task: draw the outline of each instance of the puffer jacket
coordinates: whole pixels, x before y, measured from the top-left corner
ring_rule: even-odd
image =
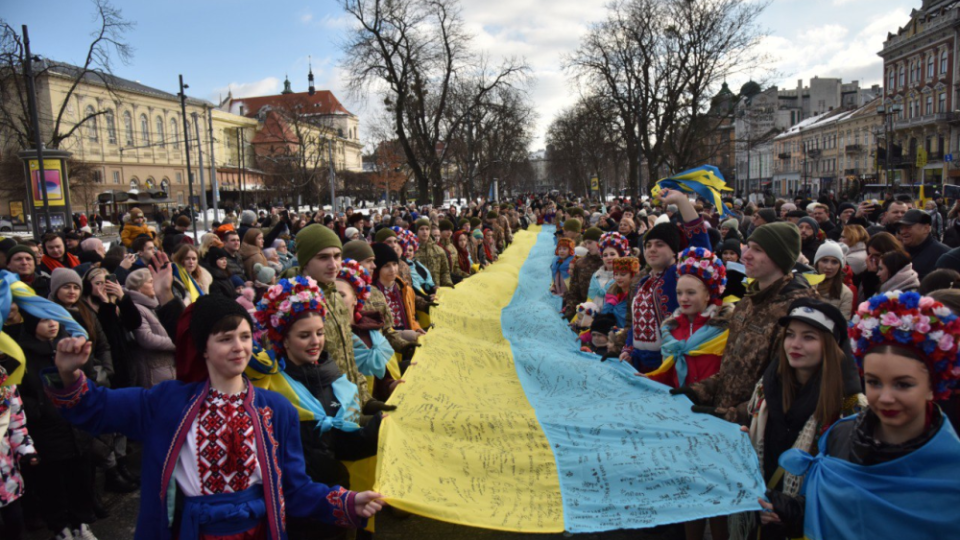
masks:
[[[131,367],[136,385],[146,388],[150,388],[161,382],[175,378],[175,353],[176,347],[157,315],[158,302],[156,298],[150,298],[137,291],[128,290],[127,293],[136,305],[142,319],[142,324],[133,333],[136,343],[131,349],[131,358],[135,359]]]
[[[139,236],[145,234],[155,238],[155,233],[152,228],[146,225],[138,226],[133,224],[129,219],[129,214],[123,218],[124,222],[123,230],[121,232],[121,243],[128,249],[132,249],[132,245],[135,239]]]
[[[818,296],[816,290],[810,286],[804,277],[792,274],[761,291],[756,282],[751,283],[746,296],[737,305],[730,315],[728,340],[719,371],[716,375],[690,386],[702,405],[718,407],[728,421],[736,421],[736,407],[750,399],[756,384],[760,379],[774,354],[775,342],[773,338],[777,330],[779,319],[787,314],[790,305],[795,299]]]

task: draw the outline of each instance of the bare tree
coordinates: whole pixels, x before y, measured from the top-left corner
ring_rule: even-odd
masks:
[[[108,0],[93,0],[100,26],[93,34],[83,64],[79,66],[71,66],[43,58],[34,74],[38,80],[51,71],[70,79],[70,86],[60,103],[52,103],[53,110],[41,110],[41,130],[45,144],[48,148],[58,148],[90,119],[105,114],[106,110],[95,111],[89,114],[80,111],[79,121],[72,124],[65,121],[69,103],[74,93],[82,82],[94,81],[104,86],[113,95],[113,62],[116,58],[126,65],[132,57],[133,47],[124,41],[124,36],[135,24],[124,19],[121,10],[112,6]],[[19,33],[5,21],[0,20],[0,130],[8,141],[12,140],[19,149],[33,147],[35,136],[29,114],[27,89],[23,68],[25,57],[25,50]]]
[[[465,31],[457,0],[341,0],[343,8],[355,21],[355,29],[343,46],[346,70],[349,74],[349,84],[355,95],[360,96],[372,91],[381,96],[392,115],[395,134],[418,186],[418,197],[423,201],[442,202],[445,152],[463,125],[465,116],[481,103],[487,94],[500,87],[516,83],[528,70],[525,64],[512,59],[504,60],[500,66],[492,68],[483,57],[479,57],[470,50],[471,37]],[[454,115],[449,114],[455,93],[467,79],[475,86],[470,93],[472,106]]]
[[[618,185],[619,173],[623,166],[624,155],[619,137],[621,132],[617,127],[617,116],[611,103],[602,96],[583,97],[574,105],[560,113],[548,127],[547,140],[550,149],[549,166],[552,176],[564,179],[563,185],[568,189],[579,192],[588,198],[591,194],[590,181],[592,177],[598,177],[599,193],[605,193],[610,183]]]
[[[608,18],[592,27],[575,53],[564,60],[565,66],[590,93],[603,96],[613,105],[619,117],[618,124],[629,160],[629,188],[634,196],[646,191],[640,170],[640,156],[646,163],[649,178],[654,179],[662,169],[689,166],[699,153],[698,144],[715,125],[708,115],[710,100],[723,78],[757,69],[765,63],[766,56],[757,46],[764,34],[757,28],[756,19],[768,4],[749,0],[614,0],[608,7]]]

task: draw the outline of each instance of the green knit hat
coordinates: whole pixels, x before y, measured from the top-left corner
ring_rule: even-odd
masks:
[[[739,221],[735,218],[731,218],[726,220],[721,223],[721,229],[739,229]]]
[[[471,228],[476,228],[482,225],[482,221],[480,218],[476,217],[472,217],[469,221]]]
[[[582,208],[578,207],[574,207],[570,209],[568,213],[572,216],[578,216],[582,217],[584,216],[584,212]]]
[[[8,261],[13,258],[13,256],[19,253],[29,253],[36,261],[36,256],[33,250],[28,245],[24,244],[17,244],[9,249],[6,253],[7,259]]]
[[[415,227],[413,231],[413,232],[417,232],[420,228],[425,226],[427,227],[431,227],[431,223],[429,219],[427,218],[421,218],[415,221]]]
[[[342,257],[345,259],[352,259],[359,262],[375,257],[375,255],[370,245],[365,240],[353,240],[344,244]]]
[[[383,228],[378,231],[375,235],[375,243],[381,243],[385,242],[388,238],[397,236],[393,230],[389,228]]]
[[[486,218],[489,219],[496,219],[500,216],[499,215],[495,210],[491,210],[486,214]]]
[[[785,274],[790,274],[801,253],[801,238],[799,230],[796,225],[790,222],[777,222],[764,225],[756,229],[750,237],[749,241],[755,242]]]
[[[453,231],[454,227],[453,223],[447,219],[441,219],[438,226],[440,231]]]
[[[325,226],[316,223],[308,226],[301,230],[296,236],[295,240],[297,252],[297,259],[301,269],[305,268],[309,261],[313,258],[321,251],[328,248],[335,247],[342,250],[343,246],[341,241],[335,232]]]
[[[589,227],[583,234],[583,240],[588,240],[599,241],[604,231],[596,227]]]
[[[579,220],[574,218],[571,218],[564,221],[563,226],[563,231],[569,231],[579,233],[581,232],[582,226]]]

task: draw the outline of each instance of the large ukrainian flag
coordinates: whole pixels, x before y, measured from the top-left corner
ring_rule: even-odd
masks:
[[[435,327],[423,340],[423,346],[390,402],[399,406],[381,426],[377,489],[396,507],[439,520],[484,528],[526,532],[583,532],[645,527],[760,508],[755,500],[764,493],[757,460],[748,439],[736,426],[707,415],[693,415],[688,399],[669,397],[667,387],[636,376],[633,369],[616,361],[601,363],[598,356],[579,352],[575,338],[559,316],[560,301],[549,293],[549,264],[554,251],[553,226],[515,233],[514,242],[497,263],[453,289],[440,289],[440,307],[433,312]]]

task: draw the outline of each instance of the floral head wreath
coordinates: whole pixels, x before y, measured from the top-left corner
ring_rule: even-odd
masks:
[[[575,245],[572,239],[562,237],[558,239],[558,243],[554,253],[559,256],[559,249],[562,247],[566,247],[569,251],[568,256],[573,255],[574,253]]]
[[[325,318],[327,313],[325,305],[325,298],[316,281],[307,276],[298,275],[294,278],[284,279],[269,288],[257,305],[255,316],[257,323],[257,333],[260,340],[265,336],[271,343],[275,352],[279,354],[284,354],[283,339],[284,335],[297,318],[306,312],[314,312]]]
[[[369,272],[355,260],[351,259],[344,259],[342,267],[337,277],[351,285],[356,295],[357,303],[354,313],[355,320],[358,321],[362,318],[361,311],[370,295],[372,278]]]
[[[419,241],[417,235],[411,231],[397,226],[390,227],[395,232],[403,250],[405,257],[408,246],[412,245],[416,252],[419,248]]]
[[[610,246],[615,249],[620,257],[626,256],[629,252],[629,243],[627,239],[618,232],[609,232],[603,234],[600,239],[599,244],[601,252]]]
[[[577,313],[582,316],[593,317],[598,314],[598,309],[597,305],[593,302],[585,302],[577,305]]]
[[[615,273],[629,273],[635,275],[639,273],[640,267],[639,259],[636,257],[620,257],[613,260],[612,265],[612,271]]]
[[[681,252],[677,266],[677,276],[689,275],[698,278],[706,286],[710,296],[710,304],[720,305],[727,280],[725,264],[708,249],[696,247],[698,248],[689,248]]]
[[[960,319],[941,303],[929,297],[924,297],[914,292],[892,291],[877,295],[860,304],[848,330],[855,358],[862,371],[864,358],[871,349],[881,345],[891,345],[912,350],[924,361],[930,373],[935,399],[940,400],[949,398],[960,377],[960,354],[958,350],[958,338],[960,334]]]

